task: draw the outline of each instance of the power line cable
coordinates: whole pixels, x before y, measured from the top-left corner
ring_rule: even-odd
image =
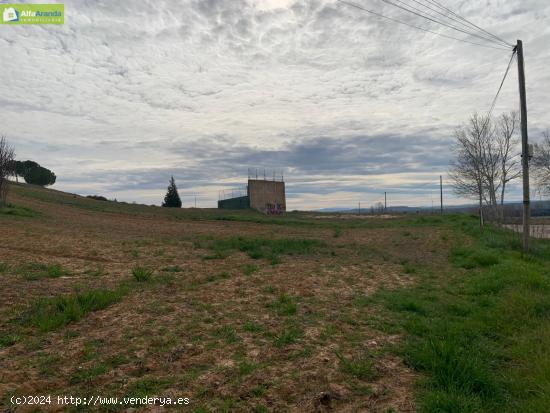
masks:
[[[482,47],[494,49],[499,50],[504,50],[508,51],[509,49],[502,47],[478,43],[440,33],[418,26],[387,16],[375,11],[367,9],[355,3],[344,0],[335,0],[348,6],[356,8],[360,10],[384,19],[397,23],[429,33],[442,37],[449,39]]]
[[[518,50],[514,49],[506,70],[497,92],[493,100],[489,110],[487,114],[486,119],[481,131],[481,135],[483,135],[488,124],[490,120],[495,107],[497,101],[506,79],[508,75],[513,61],[516,56],[517,51]]]
[[[418,12],[407,7],[402,6],[393,2],[389,0],[380,0],[385,3],[393,6],[410,13],[441,25],[454,30],[483,40],[488,41],[488,39],[479,35],[457,27],[450,24],[445,23],[421,13]],[[501,44],[494,41],[492,42],[496,44]],[[401,0],[396,0],[399,1],[403,3]]]
[[[489,36],[491,41],[497,40],[499,44],[500,43],[509,47],[513,47],[512,45],[501,39],[497,36],[490,33],[483,29],[476,26],[469,22],[464,22],[464,18],[458,18],[448,11],[444,13],[418,0],[410,0],[415,3],[443,17],[459,24],[463,26],[467,29],[476,31],[482,33],[484,37]],[[416,10],[426,14],[428,13],[415,7],[407,4],[410,7]],[[395,0],[401,3],[404,1],[399,0]],[[430,15],[431,17],[440,18]],[[423,0],[428,1],[430,0]]]
[[[500,37],[493,34],[478,26],[469,20],[460,15],[452,10],[446,7],[441,4],[436,0],[424,0],[447,12],[451,14],[461,20],[467,23],[473,27],[487,34],[504,43],[510,47],[515,47]]]

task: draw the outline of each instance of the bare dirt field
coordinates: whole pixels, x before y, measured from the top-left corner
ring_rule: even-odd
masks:
[[[419,227],[404,230],[400,226],[380,224],[338,226],[339,218],[319,220],[303,215],[269,218],[250,213],[223,215],[218,211],[185,210],[171,211],[155,207],[101,202],[23,185],[13,186],[10,201],[17,205],[0,217],[0,328],[2,332],[0,351],[0,394],[5,411],[125,411],[128,406],[15,406],[10,400],[14,395],[133,396],[189,397],[190,404],[169,409],[197,412],[219,411],[290,412],[413,412],[413,373],[390,348],[402,338],[384,330],[382,309],[369,298],[380,289],[402,288],[415,282],[408,266],[421,261],[440,262],[436,250],[446,248],[437,230]],[[158,406],[141,406],[138,411],[158,411]]]

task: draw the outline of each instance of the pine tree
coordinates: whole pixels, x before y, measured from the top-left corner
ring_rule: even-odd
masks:
[[[170,180],[170,183],[168,187],[167,193],[165,197],[163,202],[162,207],[181,208],[182,204],[181,200],[178,193],[174,178],[173,179],[173,175]]]

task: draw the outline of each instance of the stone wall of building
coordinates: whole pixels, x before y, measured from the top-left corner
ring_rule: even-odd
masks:
[[[248,182],[248,195],[250,208],[258,210],[265,213],[274,213],[286,211],[286,206],[285,183],[279,181],[257,180],[250,179]]]

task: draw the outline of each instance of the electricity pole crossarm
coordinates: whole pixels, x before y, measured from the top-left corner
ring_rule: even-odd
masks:
[[[530,228],[530,194],[529,171],[529,150],[528,137],[526,93],[524,63],[523,46],[522,40],[518,40],[517,43],[516,50],[518,61],[518,72],[521,114],[522,156],[523,191],[523,248],[524,252],[528,252],[529,248]]]

